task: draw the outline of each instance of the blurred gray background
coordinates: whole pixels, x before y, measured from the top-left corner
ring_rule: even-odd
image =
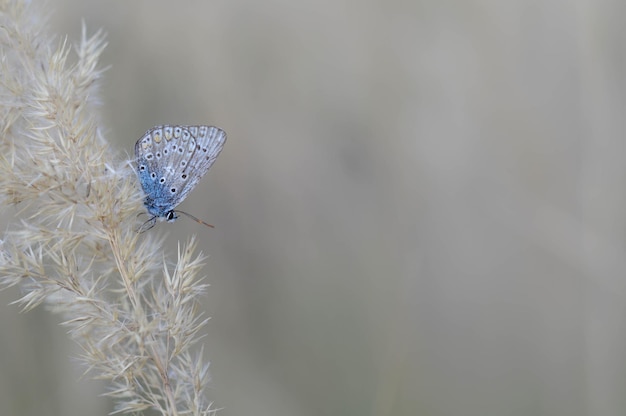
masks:
[[[130,155],[135,141],[152,125],[206,123],[223,127],[230,137],[218,161],[180,208],[217,226],[207,230],[185,218],[149,232],[170,233],[165,247],[174,257],[177,242],[196,232],[208,260],[206,311],[212,316],[204,342],[213,377],[209,394],[223,415],[476,415],[626,415],[625,143],[626,59],[625,2],[580,0],[438,1],[253,0],[116,2],[64,0],[52,2],[51,31],[78,40],[83,17],[90,33],[103,27],[110,41],[100,65],[111,65],[102,82],[103,127],[120,156]],[[41,308],[25,315],[9,304],[18,291],[0,293],[1,316],[0,397],[2,415],[103,415],[112,410],[101,383],[78,380],[82,370],[71,358],[80,353],[57,324],[60,319]]]

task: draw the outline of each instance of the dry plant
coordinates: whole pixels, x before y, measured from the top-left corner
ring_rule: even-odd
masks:
[[[101,32],[87,37],[84,26],[82,40],[73,48],[46,33],[41,5],[24,0],[0,0],[0,188],[0,204],[14,206],[15,215],[2,238],[0,257],[0,285],[4,288],[18,284],[25,295],[15,302],[27,310],[43,303],[62,315],[71,336],[82,348],[82,359],[90,376],[110,381],[111,387],[107,394],[116,400],[116,412],[127,413],[152,409],[164,415],[206,415],[214,412],[205,396],[209,365],[203,364],[201,347],[194,353],[189,349],[199,338],[198,330],[207,322],[198,311],[197,299],[207,288],[199,279],[203,258],[202,254],[195,254],[194,238],[179,250],[176,264],[170,264],[160,255],[162,242],[152,232],[137,234],[137,213],[142,211],[142,195],[131,164],[116,156],[103,136],[97,117],[97,82],[101,74],[96,61],[106,45]]]

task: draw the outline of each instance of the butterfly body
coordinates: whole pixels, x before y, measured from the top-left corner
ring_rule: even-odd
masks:
[[[145,223],[153,226],[157,219],[172,222],[178,218],[175,209],[187,196],[201,178],[205,175],[216,159],[225,144],[226,138],[225,132],[217,127],[201,125],[197,126],[187,126],[164,125],[154,127],[146,132],[135,144],[136,167],[139,180],[146,197],[144,203],[148,213],[153,216]]]

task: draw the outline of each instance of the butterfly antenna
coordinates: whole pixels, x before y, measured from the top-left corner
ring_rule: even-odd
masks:
[[[186,215],[188,217],[199,223],[209,227],[212,228],[216,228],[212,225],[207,223],[188,213],[183,211],[176,210],[174,212]]]

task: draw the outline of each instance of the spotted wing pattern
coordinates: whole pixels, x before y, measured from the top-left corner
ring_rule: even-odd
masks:
[[[154,127],[146,132],[135,144],[136,167],[140,182],[146,195],[145,205],[149,213],[156,217],[164,217],[185,199],[188,194],[208,171],[221,151],[226,141],[226,135],[224,131],[216,127],[203,125],[191,126],[180,126],[165,125]]]

